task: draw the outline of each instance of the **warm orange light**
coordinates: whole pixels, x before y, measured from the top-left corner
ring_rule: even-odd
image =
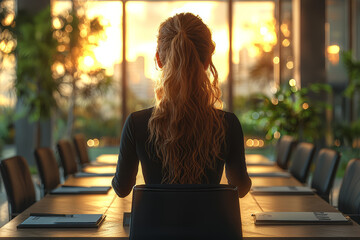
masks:
[[[280,58],[276,56],[276,57],[273,58],[273,62],[274,64],[278,64],[280,62]]]
[[[327,56],[329,61],[334,65],[338,64],[339,62],[339,57],[340,47],[337,45],[332,45],[327,47],[327,54],[328,52]]]
[[[264,141],[263,140],[259,140],[259,147],[263,147],[264,145]]]
[[[58,18],[56,17],[54,17],[52,23],[53,27],[56,29],[61,29],[63,25],[62,21]]]
[[[66,18],[67,22],[70,23],[73,21],[73,17],[70,15],[69,14]]]
[[[58,51],[60,52],[64,52],[66,48],[65,45],[59,45],[57,48]]]
[[[253,147],[254,143],[255,142],[251,139],[249,139],[246,141],[246,145],[249,147]]]
[[[272,50],[272,46],[268,45],[264,45],[263,48],[264,52],[270,52]]]
[[[295,79],[291,79],[289,80],[289,84],[291,87],[295,87],[296,85],[296,80]]]
[[[73,29],[71,25],[67,25],[65,28],[65,31],[69,33],[73,31]]]
[[[0,42],[0,50],[3,51],[5,50],[6,46],[6,44],[4,40]]]
[[[309,104],[307,103],[303,103],[302,106],[303,109],[305,110],[309,108]]]
[[[278,99],[274,98],[272,98],[271,101],[273,105],[277,105],[278,103]]]
[[[87,36],[88,32],[86,29],[82,29],[80,32],[80,36],[83,38],[85,38]]]
[[[327,52],[330,54],[338,54],[340,51],[340,47],[337,45],[332,45],[327,47]]]
[[[4,26],[8,26],[12,24],[15,16],[13,13],[9,13],[11,14],[8,14],[2,22],[2,23]]]
[[[268,29],[264,26],[260,28],[260,32],[262,35],[266,35],[268,33]]]
[[[340,147],[341,143],[339,139],[336,139],[334,143],[334,144],[336,147]]]
[[[94,143],[94,147],[98,147],[99,145],[99,141],[96,137],[94,140],[93,138]]]
[[[288,25],[284,23],[280,26],[281,31],[285,37],[289,37],[290,36],[290,32],[288,28]]]
[[[87,142],[88,147],[93,147],[94,145],[94,141],[91,139],[90,138]]]
[[[89,68],[93,67],[95,62],[93,58],[90,56],[85,56],[84,58],[84,62],[85,66]]]
[[[291,61],[289,61],[286,63],[286,67],[289,69],[293,69],[294,65],[295,64]]]
[[[289,39],[285,39],[282,41],[282,45],[285,47],[287,47],[291,44],[290,43]]]
[[[360,148],[360,138],[355,139],[353,141],[353,145],[352,143],[353,148]]]
[[[65,70],[64,66],[60,63],[59,64],[58,63],[56,67],[56,71],[60,76],[64,75],[65,71]]]
[[[281,135],[280,132],[276,131],[274,134],[274,138],[277,139],[279,139]]]

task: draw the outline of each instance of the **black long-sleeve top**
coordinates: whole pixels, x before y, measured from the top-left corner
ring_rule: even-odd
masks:
[[[161,162],[154,158],[154,148],[148,140],[149,137],[148,122],[151,116],[153,108],[150,108],[136,112],[129,115],[125,123],[122,133],[117,166],[115,175],[112,181],[112,186],[119,197],[125,197],[131,192],[132,188],[135,184],[139,161],[140,160],[144,179],[146,184],[161,184],[163,175]],[[224,165],[225,165],[226,174],[229,184],[233,185],[238,187],[239,196],[244,197],[251,187],[251,181],[248,175],[245,162],[244,139],[241,125],[235,114],[226,111],[224,115],[226,130],[226,135],[225,139],[226,143],[221,154],[224,160],[218,159],[216,165],[215,169],[206,169],[203,184],[219,184],[222,176]]]

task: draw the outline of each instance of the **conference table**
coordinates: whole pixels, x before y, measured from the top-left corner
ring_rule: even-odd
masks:
[[[57,195],[47,195],[27,209],[0,229],[0,239],[128,239],[129,233],[129,226],[123,226],[123,220],[124,212],[131,212],[132,194],[124,198],[119,198],[112,188],[107,194]],[[354,222],[348,225],[255,225],[252,214],[258,212],[337,212],[337,210],[322,199],[316,195],[255,195],[249,193],[243,198],[239,199],[243,234],[243,238],[251,240],[286,239],[360,239],[360,226]],[[17,225],[29,217],[29,213],[35,213],[90,214],[98,213],[105,214],[106,218],[99,228],[45,228],[17,229]],[[285,178],[278,177],[252,177],[253,186],[302,186],[294,177]],[[89,186],[110,186],[112,177],[89,177],[81,178],[69,177],[64,184],[66,185]],[[277,166],[248,166],[248,172],[262,172],[281,171]],[[136,184],[144,184],[140,165],[137,177]],[[224,173],[220,183],[228,183]],[[115,169],[115,166],[107,166],[106,170]],[[116,156],[115,154],[112,161],[116,161]],[[109,155],[107,161],[112,159]]]

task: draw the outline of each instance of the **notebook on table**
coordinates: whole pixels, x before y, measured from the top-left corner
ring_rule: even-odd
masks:
[[[252,215],[254,217],[256,225],[303,225],[312,224],[310,225],[317,224],[351,224],[351,221],[339,212],[262,212],[260,213],[256,213]]]
[[[263,173],[248,173],[250,177],[282,177],[287,178],[291,177],[291,174],[288,172],[267,172]]]
[[[68,186],[64,185],[66,186],[62,186],[55,189],[50,192],[52,194],[105,194],[109,191],[111,187],[109,186],[94,186],[90,187],[74,186]]]
[[[34,213],[30,214],[31,215],[16,227],[18,228],[95,228],[99,227],[101,223],[102,223],[106,216],[102,214],[58,214],[38,213]]]
[[[80,173],[76,173],[75,172],[74,177],[78,178],[85,177],[103,177],[114,176],[114,173],[94,173],[82,172],[78,172]]]
[[[258,186],[260,187],[252,187],[251,189],[251,193],[257,195],[312,195],[314,194],[313,189],[309,188],[311,187],[301,186],[266,186],[262,187]]]

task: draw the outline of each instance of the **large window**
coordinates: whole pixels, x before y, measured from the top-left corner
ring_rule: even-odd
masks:
[[[154,101],[154,80],[159,77],[160,71],[156,70],[154,59],[156,51],[158,30],[160,23],[164,21],[169,17],[181,12],[191,12],[201,17],[204,22],[208,25],[212,32],[213,38],[216,44],[216,49],[213,58],[214,63],[219,73],[219,77],[221,84],[225,84],[228,73],[228,50],[229,48],[227,16],[227,5],[225,1],[149,1],[144,2],[138,1],[130,1],[126,3],[127,24],[126,26],[127,32],[126,45],[128,92],[128,112],[138,110],[153,105]]]
[[[15,72],[16,62],[14,50],[17,43],[14,37],[13,31],[11,27],[14,23],[15,13],[15,1],[11,0],[1,1],[0,4],[2,20],[1,25],[5,27],[0,29],[0,35],[0,108],[13,108],[16,101],[16,97],[13,88],[15,77]]]
[[[87,90],[86,85],[97,80],[83,74],[76,83],[77,93],[75,102],[78,107],[73,110],[74,118],[74,131],[85,132],[88,137],[99,137],[103,135],[119,138],[122,124],[130,112],[149,107],[154,104],[154,81],[161,75],[161,70],[156,69],[154,58],[156,50],[157,38],[159,24],[169,17],[180,12],[191,12],[200,16],[211,29],[216,46],[213,61],[218,71],[223,95],[224,109],[233,111],[239,116],[246,134],[258,135],[263,133],[247,129],[247,125],[255,124],[259,114],[253,111],[250,99],[251,95],[261,93],[270,96],[276,92],[281,84],[289,84],[294,76],[295,63],[294,58],[294,0],[270,0],[252,1],[248,0],[178,1],[166,1],[162,0],[146,1],[131,0],[87,1],[53,0],[51,4],[53,17],[53,23],[55,30],[64,24],[71,25],[71,18],[59,23],[58,16],[77,8],[78,3],[85,5],[77,14],[83,14],[89,21],[97,17],[104,31],[100,37],[88,39],[93,43],[78,59],[78,67],[83,71],[99,68],[103,69],[105,75],[99,75],[99,78],[111,78],[111,86],[88,102],[86,95],[82,96],[79,92]],[[352,48],[356,59],[360,59],[360,44],[358,43],[360,34],[360,1],[326,0],[326,46],[325,50],[327,80],[334,88],[334,109],[335,119],[341,119],[351,111],[348,103],[342,94],[348,83],[348,74],[342,62],[342,52]],[[14,106],[16,100],[13,88],[15,77],[15,54],[10,54],[2,59],[0,78],[0,106]],[[55,119],[62,119],[57,129],[59,139],[64,131],[71,115],[70,102],[60,100],[61,112]],[[52,67],[54,74],[61,75],[66,67],[66,62],[57,61]],[[12,11],[16,8],[13,0],[1,1],[2,10],[6,7]],[[71,79],[64,79],[69,83],[66,97],[71,98]],[[86,28],[79,25],[80,33],[86,35]],[[57,50],[64,53],[65,47],[59,46]],[[5,49],[4,43],[0,41],[0,48]],[[350,22],[349,12],[352,17]]]

